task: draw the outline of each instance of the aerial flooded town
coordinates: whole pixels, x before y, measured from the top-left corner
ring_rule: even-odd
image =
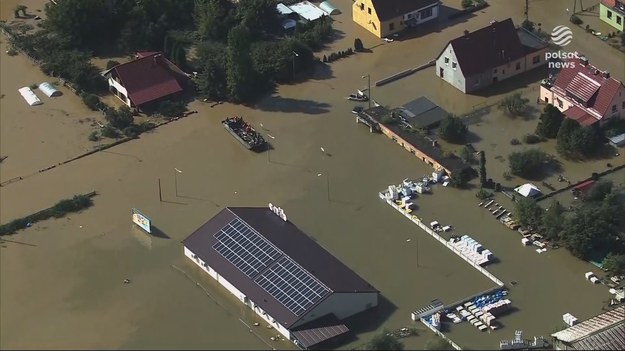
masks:
[[[471,350],[624,350],[625,342],[625,0],[141,0],[1,0],[0,9],[0,348],[4,349]]]

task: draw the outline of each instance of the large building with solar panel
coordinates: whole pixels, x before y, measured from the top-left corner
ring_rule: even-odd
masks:
[[[305,234],[273,208],[251,207],[228,207],[204,224],[183,241],[185,255],[285,337],[303,348],[309,348],[350,332],[342,320],[355,314],[377,306],[379,291],[372,286]]]

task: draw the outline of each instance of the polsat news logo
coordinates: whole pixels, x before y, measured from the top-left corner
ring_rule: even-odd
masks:
[[[545,52],[545,59],[548,63],[548,68],[554,69],[575,68],[576,63],[580,57],[578,52],[555,51],[557,52]],[[551,33],[551,41],[558,46],[563,47],[571,43],[573,36],[571,29],[568,26],[560,25],[554,28]]]

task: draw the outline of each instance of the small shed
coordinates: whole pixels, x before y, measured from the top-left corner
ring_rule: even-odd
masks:
[[[63,95],[61,94],[63,93],[58,90],[51,84],[47,82],[44,82],[39,85],[39,88],[46,96],[51,97],[57,97]]]
[[[43,103],[41,101],[31,88],[27,87],[23,87],[18,90],[22,96],[30,106],[42,105],[41,104]]]
[[[330,15],[337,15],[341,13],[339,9],[338,9],[332,4],[328,1],[323,1],[319,6],[319,8],[323,10],[325,12]]]

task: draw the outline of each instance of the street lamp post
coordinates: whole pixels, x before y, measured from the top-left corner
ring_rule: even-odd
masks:
[[[178,173],[182,173],[182,171],[176,168],[174,168],[174,175],[175,189],[175,193],[177,197],[178,195],[177,179],[177,175]]]
[[[371,91],[370,78],[370,74],[367,74],[362,76],[362,79],[367,78],[368,82],[368,86],[367,91],[369,95],[368,103],[369,107],[369,109],[371,108],[371,104],[372,96]]]
[[[293,71],[293,79],[295,79],[295,73],[296,75],[295,66],[295,58],[300,56],[299,55],[299,54],[294,51],[292,51],[293,55],[292,57]]]

